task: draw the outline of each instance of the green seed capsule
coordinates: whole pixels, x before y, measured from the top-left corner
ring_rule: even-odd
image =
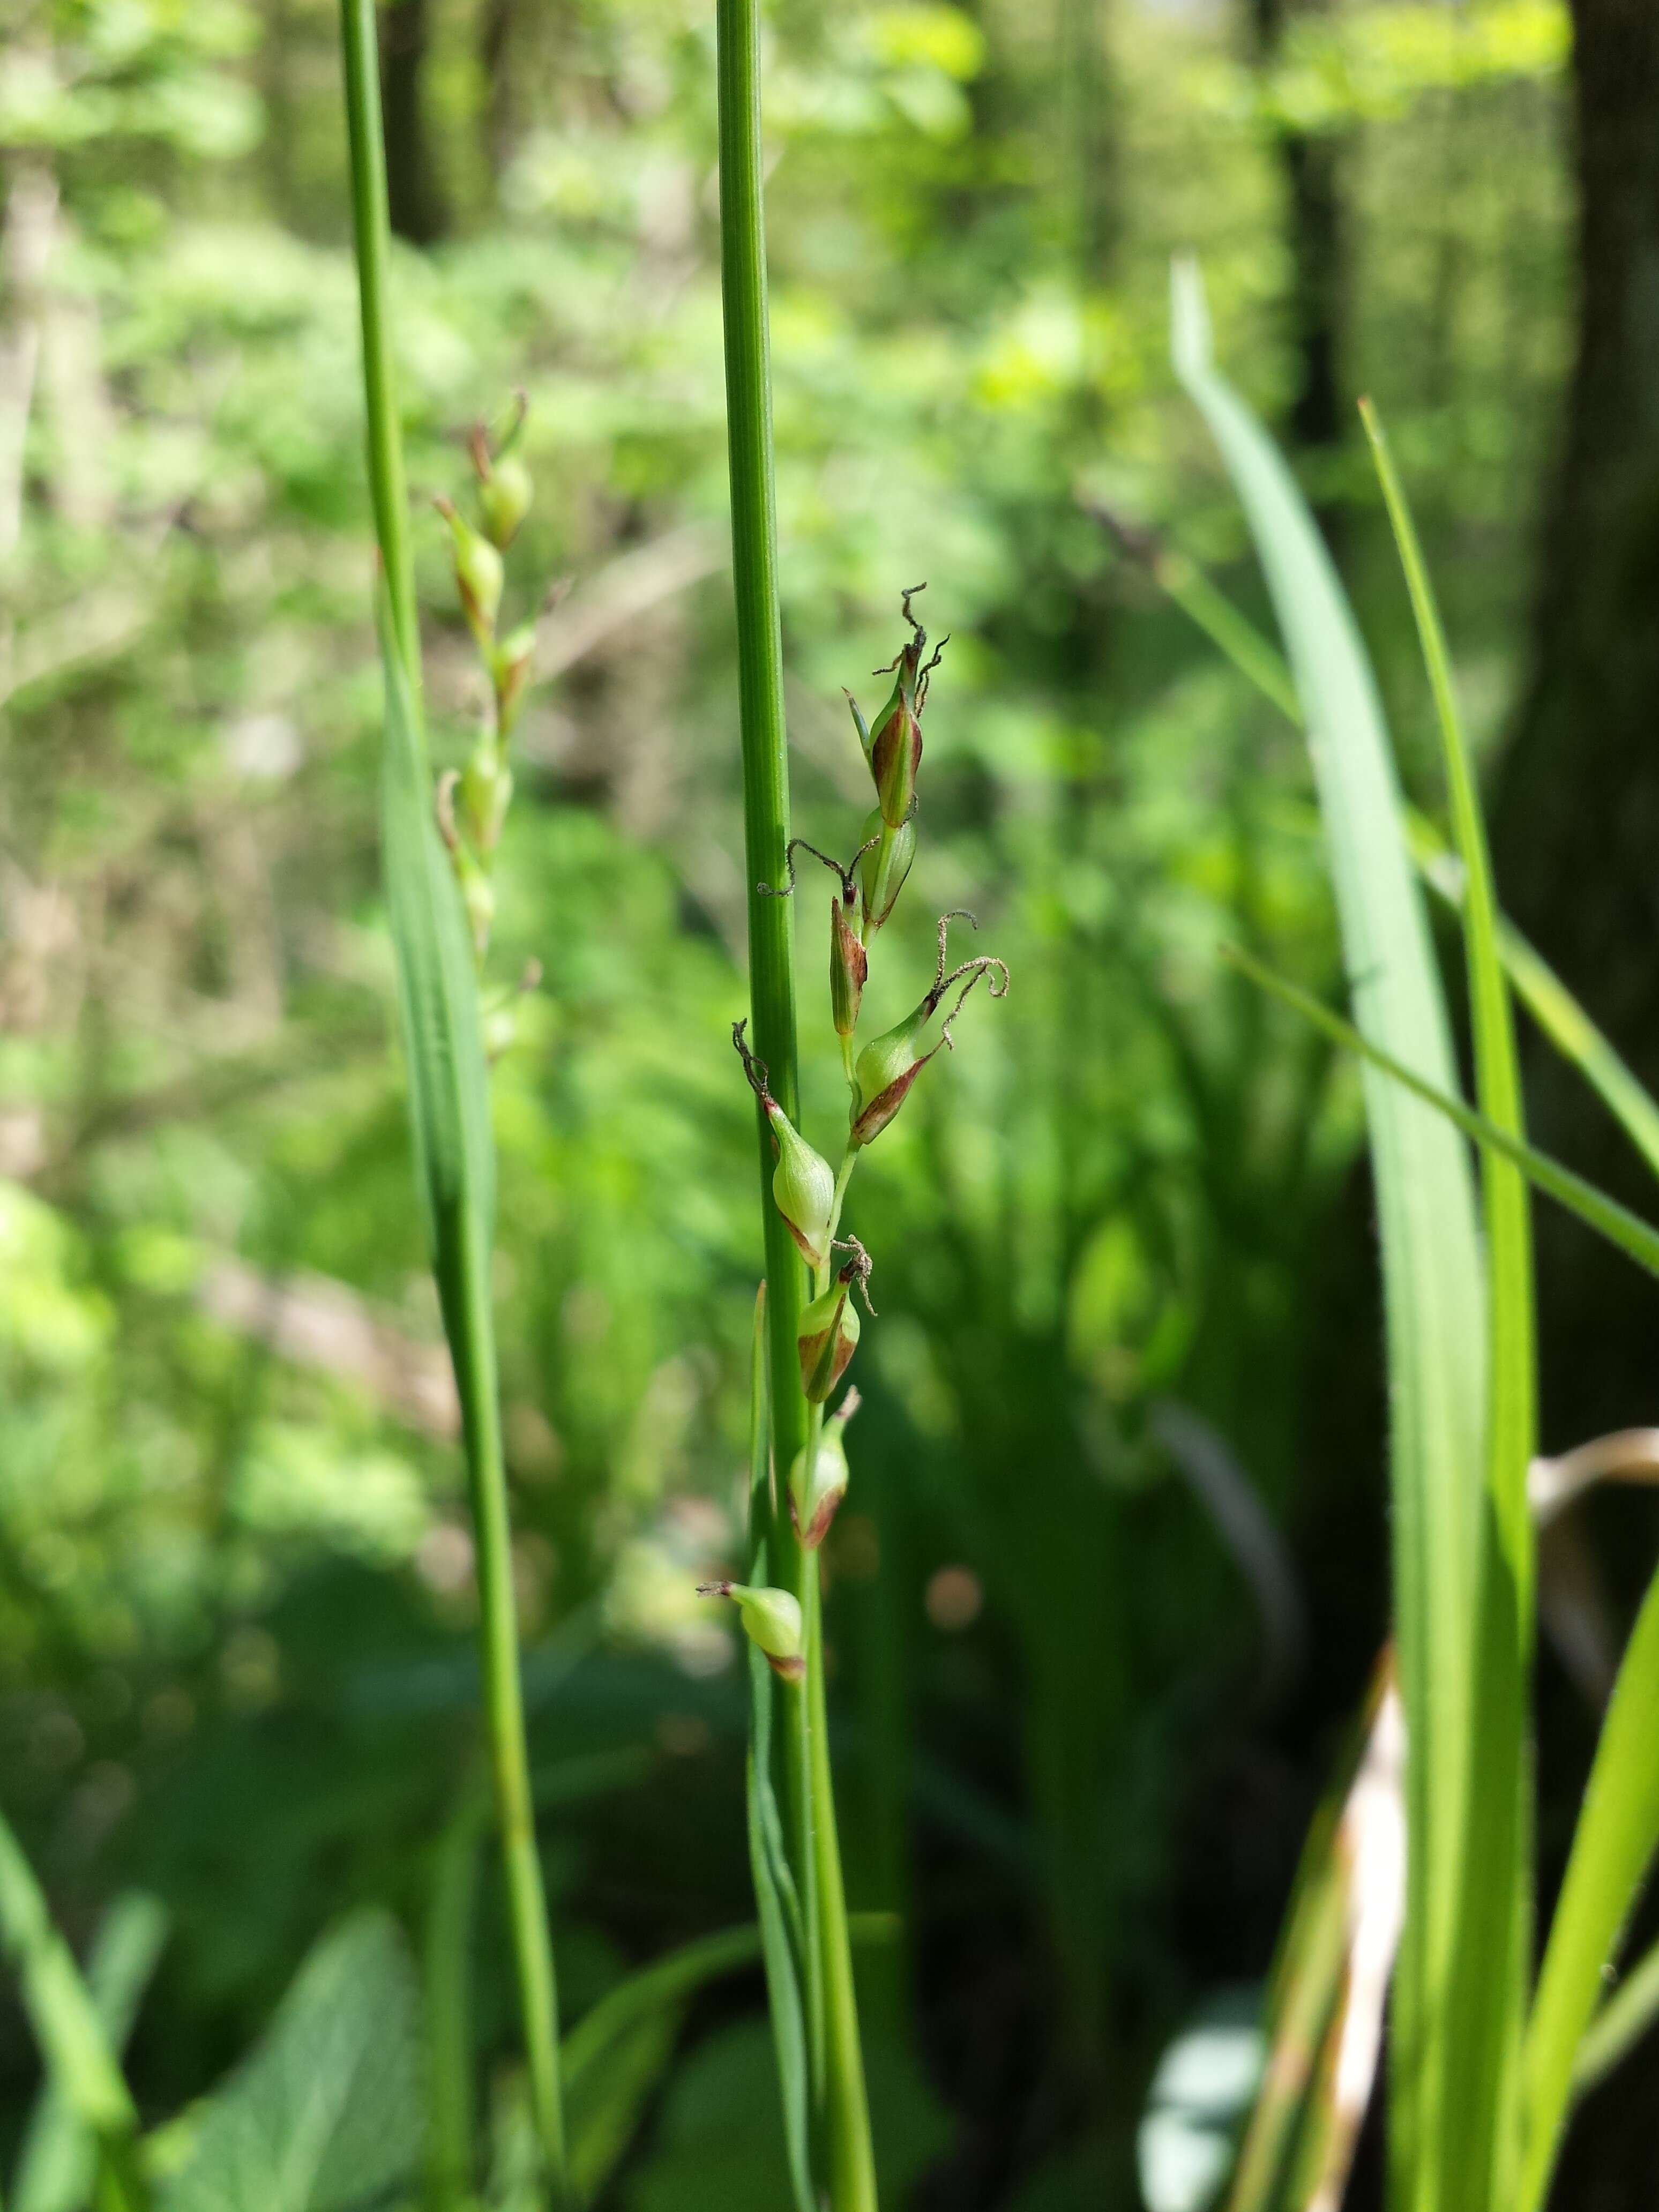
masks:
[[[828,1257],[831,1214],[835,1198],[835,1176],[827,1161],[800,1137],[777,1103],[768,1097],[763,1101],[778,1157],[772,1180],[773,1199],[804,1259],[814,1268],[822,1267]]]
[[[479,737],[462,771],[459,787],[462,817],[470,842],[480,854],[488,855],[495,851],[513,793],[514,780],[496,743],[487,732]]]
[[[502,592],[504,574],[501,555],[493,544],[476,532],[449,501],[442,498],[436,502],[453,535],[454,568],[463,611],[477,641],[487,653],[491,647]]]
[[[801,1255],[814,1269],[823,1267],[829,1258],[831,1216],[835,1203],[835,1176],[827,1162],[800,1138],[769,1091],[767,1069],[744,1042],[746,1019],[733,1024],[732,1039],[749,1082],[768,1119],[777,1162],[772,1182],[773,1199]]]
[[[806,1448],[799,1452],[792,1468],[789,1488],[792,1520],[804,1547],[816,1550],[827,1533],[848,1487],[848,1469],[844,1442],[845,1427],[860,1402],[856,1389],[849,1389],[840,1408],[824,1423],[809,1471]]]
[[[859,1315],[850,1298],[850,1281],[837,1278],[825,1292],[816,1297],[802,1310],[798,1328],[798,1348],[805,1395],[811,1403],[826,1401],[840,1380],[858,1343],[861,1327]]]
[[[805,1674],[803,1620],[799,1602],[789,1591],[770,1587],[751,1587],[726,1581],[699,1586],[699,1595],[729,1597],[738,1604],[744,1628],[776,1673],[787,1680],[799,1681]]]
[[[890,829],[898,830],[908,821],[914,810],[922,744],[920,720],[914,705],[914,679],[906,684],[907,665],[912,648],[907,647],[901,663],[901,684],[882,720],[874,726],[869,760],[877,790],[880,816]]]
[[[868,814],[860,833],[860,841],[869,848],[860,853],[857,865],[866,933],[882,927],[890,916],[913,864],[918,838],[914,818],[895,830],[885,824],[879,808]]]
[[[938,927],[938,958],[934,983],[918,1006],[897,1025],[866,1045],[856,1060],[849,1145],[858,1148],[873,1140],[898,1111],[921,1071],[941,1047],[952,1044],[951,1024],[981,976],[989,976],[991,995],[1000,998],[1009,987],[1007,966],[996,956],[977,955],[947,972],[947,933],[951,919],[975,920],[961,909],[940,916]],[[963,988],[941,1024],[937,1042],[923,1050],[926,1031],[948,994],[959,981]]]
[[[938,1000],[930,994],[907,1018],[863,1048],[855,1064],[856,1103],[848,1141],[854,1146],[867,1145],[893,1120],[925,1066],[949,1038],[945,1033],[926,1052],[921,1049],[921,1040],[937,1010]]]
[[[533,501],[533,484],[528,471],[517,457],[508,456],[497,459],[479,486],[478,498],[486,533],[496,548],[504,550],[510,544]]]

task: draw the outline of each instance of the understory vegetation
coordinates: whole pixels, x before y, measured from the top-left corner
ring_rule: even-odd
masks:
[[[1648,1376],[1659,1133],[1647,1047],[1571,947],[1582,878],[1524,866],[1538,803],[1506,799],[1510,739],[1538,692],[1584,254],[1569,18],[1552,0],[1192,7],[568,0],[24,0],[0,35],[0,2201],[13,2212],[285,2212],[1108,2208],[1541,2212],[1645,2201],[1659,1979],[1638,1899],[1658,1825]],[[1553,1282],[1610,1279],[1627,1353],[1592,1406],[1559,1379]]]

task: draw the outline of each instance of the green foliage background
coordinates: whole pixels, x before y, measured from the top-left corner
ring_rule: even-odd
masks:
[[[928,834],[890,962],[896,1018],[932,968],[929,914],[972,906],[1014,970],[872,1157],[848,1218],[877,1260],[852,1489],[830,1555],[854,1901],[907,1914],[905,1942],[868,1966],[878,2131],[891,2180],[929,2172],[917,2203],[1127,2203],[1133,2118],[1161,2043],[1194,2000],[1264,1966],[1308,1808],[1381,1633],[1381,1425],[1369,1316],[1327,1297],[1359,1137],[1352,1073],[1219,969],[1218,941],[1334,974],[1335,933],[1296,736],[1187,627],[1089,510],[1107,501],[1260,604],[1241,520],[1165,362],[1172,252],[1202,257],[1221,345],[1269,419],[1283,419],[1299,375],[1283,141],[1327,134],[1343,181],[1343,374],[1392,428],[1440,581],[1477,745],[1500,730],[1523,672],[1532,549],[1571,338],[1565,12],[1543,0],[1389,4],[1298,17],[1270,68],[1224,7],[1118,0],[773,9],[769,185],[787,654],[798,830],[843,848],[865,775],[838,690],[866,694],[895,643],[897,592],[926,576],[929,626],[953,634],[927,724]],[[391,1052],[389,951],[373,828],[379,681],[333,10],[324,0],[27,0],[0,35],[0,167],[9,220],[30,192],[58,195],[43,275],[0,303],[38,342],[13,529],[0,471],[0,1774],[6,1803],[73,1935],[133,1882],[155,1892],[173,1929],[131,2074],[148,2118],[204,2091],[248,2045],[313,1938],[352,1905],[388,1905],[418,1935],[438,1838],[477,1756],[465,1517]],[[712,10],[689,0],[426,0],[424,177],[440,234],[393,273],[411,470],[419,493],[459,492],[468,423],[522,385],[538,497],[509,572],[523,612],[553,576],[504,850],[496,972],[542,964],[497,1075],[499,1307],[535,1748],[573,2018],[626,1966],[748,1912],[740,1791],[743,1696],[726,1629],[690,1594],[736,1555],[757,1265],[749,1100],[726,1039],[744,1002],[740,824],[714,249]],[[732,2211],[781,2196],[753,1978],[704,2001],[614,2201]],[[1307,454],[1406,755],[1435,791],[1432,735],[1388,534],[1357,437]],[[1255,1595],[1158,1420],[1174,1401],[1224,1438],[1283,1534],[1302,1604]],[[419,526],[434,749],[458,760],[476,708],[435,518]],[[817,884],[800,913],[811,1131],[836,1113]],[[480,2063],[512,2042],[497,1905],[485,1884],[477,1947]],[[0,2135],[15,2136],[34,2084],[21,2023],[0,2013]]]

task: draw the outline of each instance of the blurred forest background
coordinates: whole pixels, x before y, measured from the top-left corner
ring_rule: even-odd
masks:
[[[927,720],[927,837],[879,990],[907,1007],[932,966],[928,914],[969,905],[1014,971],[997,1019],[966,1024],[860,1182],[881,1321],[866,1331],[853,1490],[833,1533],[834,1683],[853,1900],[904,1916],[902,1941],[866,1957],[878,2130],[894,2205],[1048,2212],[1136,2202],[1133,2130],[1159,2051],[1198,2005],[1261,1980],[1308,1822],[1384,1633],[1384,1424],[1373,1252],[1354,1074],[1218,965],[1229,939],[1324,987],[1336,974],[1334,927],[1300,738],[1161,593],[1150,545],[1206,568],[1259,620],[1240,517],[1191,410],[1171,392],[1165,291],[1172,252],[1202,257],[1224,359],[1281,433],[1353,592],[1416,797],[1437,812],[1439,787],[1419,663],[1352,401],[1374,396],[1413,489],[1489,773],[1501,890],[1515,915],[1651,1083],[1659,1071],[1659,27],[1646,0],[776,0],[769,63],[769,192],[786,633],[798,829],[839,851],[868,803],[839,687],[869,690],[896,641],[899,586],[927,577],[928,625],[952,638]],[[423,1269],[376,891],[379,678],[335,21],[330,0],[7,0],[0,27],[0,1792],[77,1942],[118,1892],[142,1887],[167,1908],[171,1932],[131,2046],[147,2112],[207,2089],[247,2045],[319,1930],[351,1904],[389,1905],[416,1945],[479,1750],[454,1401]],[[573,2018],[632,1964],[752,1914],[742,1827],[744,1695],[728,1627],[691,1595],[735,1557],[758,1250],[752,1107],[728,1044],[745,1000],[708,0],[398,0],[385,14],[402,372],[418,491],[458,492],[466,432],[523,386],[538,489],[510,568],[525,614],[551,575],[501,870],[503,969],[541,963],[495,1076],[503,1197],[497,1274],[528,1689],[566,2002]],[[757,1974],[722,1984],[690,2010],[672,2067],[608,2200],[633,2212],[769,2212],[781,2200],[780,2138]],[[1655,1297],[1583,1238],[1542,1223],[1546,1444],[1651,1417]],[[1543,1655],[1542,1840],[1563,1844],[1591,1741],[1599,1669],[1651,1546],[1652,1511],[1630,1498],[1551,1538],[1546,1607],[1572,1595],[1574,1664]],[[1616,2209],[1652,2201],[1658,2065],[1640,2058],[1589,2108],[1557,2201]],[[459,759],[475,706],[441,523],[420,525],[436,744]],[[1616,1142],[1563,1078],[1534,1093],[1540,1139],[1631,1196]],[[483,1877],[477,2003],[486,2070],[514,2040],[492,1870]],[[0,1994],[0,2154],[16,2140],[37,2075],[20,2012]],[[823,956],[816,894],[801,916],[810,1011]],[[809,1132],[837,1110],[826,1024]]]

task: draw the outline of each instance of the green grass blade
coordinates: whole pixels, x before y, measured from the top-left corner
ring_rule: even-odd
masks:
[[[1606,1970],[1659,1838],[1659,1763],[1653,1748],[1659,1734],[1659,1576],[1648,1590],[1624,1658],[1598,1744],[1543,1962],[1523,2054],[1524,2145],[1517,2203],[1520,2212],[1540,2212],[1571,2098],[1581,2041],[1592,2019]]]
[[[151,2200],[137,2154],[138,2115],[97,2008],[69,1946],[53,1923],[36,1877],[3,1815],[0,1815],[0,1951],[16,1973],[24,2009],[54,2089],[96,2143],[109,2212],[145,2212]]]
[[[1577,2100],[1607,2077],[1644,2037],[1659,2014],[1659,1943],[1655,1943],[1625,1975],[1594,2017],[1578,2046],[1573,2069],[1572,2094]]]
[[[562,2189],[565,2158],[556,1980],[528,1776],[489,1286],[495,1187],[487,1079],[474,966],[453,872],[437,835],[422,709],[420,659],[401,434],[389,333],[389,240],[374,0],[341,0],[341,24],[362,339],[368,464],[384,586],[380,617],[386,703],[380,789],[383,863],[396,962],[417,1181],[459,1401],[478,1569],[481,1660],[509,1920],[534,2117],[549,2174]]]
[[[1659,1105],[1547,962],[1511,924],[1501,923],[1498,949],[1512,983],[1541,1030],[1567,1060],[1575,1065],[1613,1115],[1655,1175],[1659,1176]]]
[[[1396,1639],[1409,1747],[1407,1787],[1411,1899],[1395,1990],[1390,2125],[1400,2203],[1426,2212],[1437,2205],[1429,2148],[1439,2142],[1439,2106],[1448,2060],[1444,2000],[1461,1887],[1462,1811],[1467,1800],[1484,1365],[1483,1297],[1469,1162],[1453,1133],[1395,1087],[1368,1074],[1366,1103],[1381,1230],[1393,1420],[1391,1443]],[[1455,1088],[1449,1035],[1422,904],[1405,846],[1397,784],[1370,671],[1337,578],[1294,481],[1266,434],[1212,365],[1206,312],[1196,270],[1176,270],[1173,349],[1176,370],[1215,436],[1243,501],[1275,605],[1304,716],[1327,836],[1349,981],[1361,1030],[1439,1091]]]
[[[477,2161],[473,2081],[472,1940],[480,1847],[488,1826],[489,1801],[481,1774],[465,1783],[436,1843],[422,1948],[428,2092],[428,2184],[434,2212],[455,2212],[471,2198]]]
[[[1526,1486],[1536,1437],[1536,1358],[1528,1192],[1523,1171],[1491,1149],[1481,1154],[1488,1340],[1485,1475],[1462,1887],[1449,1996],[1449,2024],[1442,2197],[1451,2206],[1507,2203],[1513,2187],[1517,2073],[1532,1942],[1528,1716],[1535,1580],[1534,1536]],[[1478,1103],[1488,1121],[1517,1140],[1524,1135],[1521,1081],[1487,841],[1442,623],[1410,509],[1379,418],[1364,401],[1360,409],[1401,561],[1435,707],[1465,891],[1460,908],[1466,950]]]
[[[1226,2212],[1272,2212],[1298,2133],[1304,2125],[1316,2071],[1335,2008],[1347,1950],[1347,1903],[1337,1848],[1339,1823],[1352,1778],[1352,1760],[1317,1812],[1305,1843],[1270,1981],[1266,2026],[1269,2055],[1237,2157]]]
[[[1659,1231],[1550,1157],[1501,1130],[1454,1095],[1437,1089],[1392,1055],[1372,1045],[1356,1028],[1295,984],[1262,965],[1239,947],[1224,947],[1224,956],[1336,1042],[1363,1058],[1370,1066],[1416,1096],[1474,1141],[1513,1162],[1535,1187],[1613,1243],[1648,1272],[1659,1275]]]
[[[167,1911],[156,1899],[139,1891],[118,1895],[104,1917],[90,1945],[86,1972],[87,1990],[112,2057],[118,2061],[165,1942],[168,1923]],[[97,2144],[83,2119],[50,2077],[33,2110],[21,2144],[11,2200],[12,2212],[78,2212],[90,2197],[97,2165]]]

